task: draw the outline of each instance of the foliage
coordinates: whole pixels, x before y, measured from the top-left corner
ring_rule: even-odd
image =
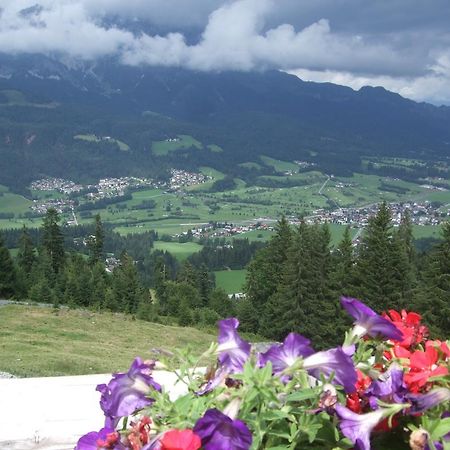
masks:
[[[282,344],[276,344],[264,352],[260,352],[242,339],[236,331],[239,323],[235,318],[220,321],[218,344],[212,344],[200,360],[218,359],[205,371],[198,369],[199,360],[187,351],[179,351],[181,366],[173,372],[178,385],[184,385],[175,398],[170,395],[170,388],[160,386],[151,376],[156,363],[136,358],[127,373],[115,374],[110,383],[96,387],[102,394],[100,405],[105,415],[105,427],[99,432],[92,432],[80,438],[75,450],[85,450],[89,439],[93,448],[164,450],[211,450],[222,448],[229,450],[334,449],[386,450],[414,448],[447,448],[450,423],[445,417],[449,414],[450,388],[449,368],[450,350],[446,342],[426,340],[427,330],[416,313],[391,311],[390,316],[382,317],[356,299],[342,298],[342,305],[355,320],[353,328],[347,332],[343,346],[315,353],[307,339],[295,333],[290,333]],[[421,447],[412,445],[417,440],[423,443]]]

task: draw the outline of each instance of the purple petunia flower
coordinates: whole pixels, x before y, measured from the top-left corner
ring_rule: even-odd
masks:
[[[342,385],[347,393],[351,393],[355,391],[355,385],[357,381],[357,374],[351,356],[345,353],[341,347],[325,351],[319,352],[305,358],[303,362],[303,368],[307,370],[312,375],[317,378],[322,374],[328,377],[333,373],[334,373],[333,383]]]
[[[103,428],[98,432],[91,432],[86,434],[79,439],[76,446],[74,450],[96,450],[104,448],[104,449],[119,450],[125,450],[125,446],[120,442],[120,438],[119,434],[114,429],[110,428]]]
[[[239,420],[234,420],[216,409],[210,409],[196,423],[193,430],[201,439],[204,450],[249,450],[252,443],[252,435],[246,424]]]
[[[360,338],[365,335],[376,337],[382,336],[389,339],[400,340],[403,338],[403,333],[392,323],[379,315],[370,308],[358,300],[353,298],[341,297],[341,304],[348,313],[355,319],[353,332],[353,336]]]
[[[335,409],[340,419],[339,426],[343,434],[355,445],[358,450],[370,450],[371,447],[370,442],[370,435],[372,431],[383,418],[384,416],[384,411],[380,409],[376,411],[364,414],[357,414],[345,407],[339,404],[336,404]]]
[[[262,367],[266,365],[269,361],[272,363],[273,373],[277,375],[287,368],[292,366],[299,358],[303,358],[309,356],[315,352],[310,346],[310,341],[301,335],[294,333],[290,333],[281,345],[274,345],[266,352],[259,355],[259,365]]]
[[[229,374],[242,372],[245,363],[250,355],[251,349],[251,345],[242,339],[237,332],[239,321],[235,318],[231,318],[219,321],[218,354],[219,367],[214,376],[204,387],[197,391],[197,395],[203,395],[210,392],[225,381]]]
[[[442,403],[450,400],[450,390],[442,387],[434,389],[425,394],[408,394],[405,399],[411,403],[411,407],[408,413],[414,414],[423,412],[438,405]]]
[[[160,391],[162,387],[152,379],[151,372],[152,366],[143,362],[140,358],[135,358],[128,372],[115,374],[108,385],[102,384],[97,386],[97,390],[101,393],[100,405],[106,417],[105,426],[115,427],[120,418],[132,414],[136,411],[151,404],[152,400],[146,396],[154,389]]]
[[[242,339],[236,331],[239,325],[238,319],[234,318],[231,318],[219,321],[218,353],[218,357],[221,367],[229,373],[238,373],[242,371],[243,367],[249,356],[251,348],[250,344]]]
[[[408,391],[403,380],[403,370],[398,365],[393,364],[386,372],[381,375],[379,380],[373,381],[366,391],[365,393],[369,396],[369,402],[372,409],[378,409],[378,400],[381,400],[385,402],[403,403],[406,395]]]

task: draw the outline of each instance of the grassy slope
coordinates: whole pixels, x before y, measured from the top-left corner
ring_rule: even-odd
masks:
[[[201,250],[203,246],[194,242],[189,242],[183,243],[173,242],[155,241],[154,244],[154,249],[166,251],[170,252],[176,258],[181,261],[185,260],[192,254],[197,252]]]
[[[242,292],[245,281],[246,273],[246,269],[242,270],[229,270],[215,271],[216,281],[216,286],[224,289],[229,294],[233,293]]]
[[[127,369],[135,356],[146,358],[152,357],[151,349],[159,348],[170,350],[190,345],[198,355],[207,348],[217,337],[195,329],[167,326],[135,320],[121,314],[105,313],[96,313],[80,310],[60,310],[57,314],[51,309],[17,305],[11,305],[0,308],[0,371],[6,371],[21,376],[43,376],[105,373]]]

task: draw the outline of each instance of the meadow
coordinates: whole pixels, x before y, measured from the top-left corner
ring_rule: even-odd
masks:
[[[22,377],[71,375],[105,373],[126,370],[136,355],[146,359],[157,357],[158,350],[172,351],[189,345],[197,355],[207,349],[210,343],[216,340],[216,336],[197,329],[162,325],[138,320],[123,314],[106,312],[98,313],[86,310],[51,309],[20,305],[9,305],[0,308],[0,319],[2,326],[0,333],[0,370]]]
[[[223,270],[214,272],[216,280],[216,287],[224,289],[227,294],[230,294],[243,292],[243,288],[245,283],[246,275],[247,270],[243,269],[244,270]]]

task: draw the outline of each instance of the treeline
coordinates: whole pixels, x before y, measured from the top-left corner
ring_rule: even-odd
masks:
[[[60,219],[56,210],[49,209],[44,218],[42,228],[32,234],[39,239],[37,248],[29,231],[25,227],[21,232],[17,257],[14,262],[3,240],[0,241],[0,298],[24,299],[56,306],[82,307],[128,313],[144,320],[184,325],[213,325],[221,318],[235,314],[233,304],[224,291],[216,288],[213,273],[201,262],[197,268],[188,262],[181,266],[169,253],[159,251],[151,252],[155,233],[131,234],[114,242],[117,233],[106,234],[100,216],[96,216],[94,225],[89,229],[92,233],[83,240],[87,249],[85,254],[67,248],[62,230],[59,224]],[[124,247],[113,269],[105,266],[105,250],[107,246]]]
[[[409,216],[405,215],[399,227],[394,229],[388,206],[384,202],[375,217],[371,218],[358,246],[353,246],[349,227],[336,249],[330,246],[330,233],[327,225],[309,225],[302,223],[296,228],[292,229],[284,218],[278,223],[275,235],[266,247],[258,252],[248,267],[246,292],[248,297],[240,303],[239,311],[242,327],[247,331],[255,332],[270,339],[280,340],[290,331],[300,332],[312,339],[317,346],[326,346],[338,343],[343,331],[349,324],[339,305],[339,297],[350,296],[361,298],[368,306],[379,312],[397,309],[416,310],[423,315],[433,334],[439,336],[448,336],[450,329],[450,222],[442,226],[443,239],[426,254],[418,255],[414,248],[411,222]]]

